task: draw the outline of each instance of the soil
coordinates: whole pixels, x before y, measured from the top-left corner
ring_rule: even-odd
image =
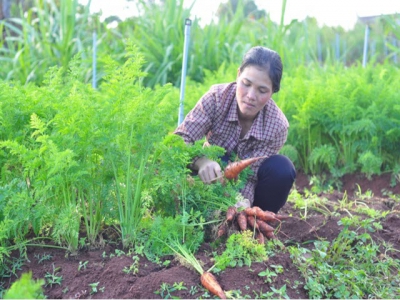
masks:
[[[118,245],[108,243],[103,249],[83,250],[76,256],[66,256],[65,251],[51,248],[29,247],[27,253],[28,259],[17,273],[31,271],[35,279],[44,278],[46,274],[52,274],[54,265],[57,269],[54,274],[62,277],[61,284],[48,285],[44,287],[45,295],[51,299],[62,298],[89,299],[132,298],[139,299],[180,297],[187,299],[212,298],[201,285],[199,274],[181,264],[171,256],[164,258],[170,260],[169,264],[156,264],[141,256],[137,275],[127,274],[122,270],[132,265],[132,256],[123,255],[110,258],[110,254],[115,254]],[[286,251],[270,257],[264,262],[253,263],[250,268],[246,266],[227,269],[215,275],[224,290],[240,290],[240,297],[257,298],[260,293],[271,292],[270,287],[280,288],[285,284],[288,297],[300,299],[309,298],[303,286],[302,278]],[[391,243],[395,249],[400,249],[400,204],[398,200],[400,193],[400,182],[392,188],[390,174],[375,176],[370,180],[359,174],[343,176],[341,190],[319,195],[328,199],[331,203],[341,200],[346,196],[349,200],[360,201],[377,210],[390,211],[381,222],[383,229],[374,235],[374,239]],[[291,203],[287,203],[279,213],[293,216],[283,221],[277,237],[286,245],[320,239],[331,241],[336,238],[341,229],[337,223],[341,217],[348,214],[340,211],[341,216],[325,216],[319,213],[310,211],[306,220],[299,217],[299,211],[294,209]],[[204,270],[214,265],[211,260],[214,244],[210,239],[202,245],[196,256],[204,265]],[[281,265],[285,271],[278,275],[272,283],[266,283],[258,274],[271,265]],[[301,193],[310,188],[310,180],[305,174],[298,174],[294,187]],[[51,259],[39,263],[38,257],[51,254]],[[187,289],[173,290],[172,285],[182,283]],[[17,279],[15,278],[2,279],[6,287]],[[399,252],[394,252],[394,258],[400,258]],[[97,283],[97,292],[90,286]],[[79,270],[79,264],[88,263]],[[220,243],[220,250],[224,248],[224,243]],[[368,191],[368,197],[362,197]],[[395,199],[389,195],[397,195]]]

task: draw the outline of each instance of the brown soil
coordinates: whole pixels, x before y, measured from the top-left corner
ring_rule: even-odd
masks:
[[[140,257],[139,269],[136,275],[123,273],[123,269],[132,265],[132,256],[109,257],[119,247],[112,244],[107,244],[103,249],[81,251],[77,256],[65,257],[65,251],[49,248],[32,247],[28,249],[28,260],[18,273],[32,271],[34,279],[44,278],[46,274],[53,272],[53,266],[58,268],[57,275],[62,277],[61,285],[46,286],[44,290],[47,298],[108,298],[132,298],[139,299],[176,297],[183,298],[207,298],[206,291],[200,284],[199,274],[182,265],[171,257],[164,258],[172,260],[168,266],[151,262],[144,257]],[[284,252],[268,258],[264,263],[254,263],[249,267],[228,268],[216,275],[219,282],[224,290],[241,290],[240,297],[257,298],[260,293],[271,292],[270,286],[279,288],[286,284],[286,293],[291,298],[308,298],[307,292],[304,288],[301,275],[292,263],[288,253]],[[345,190],[349,200],[357,200],[357,197],[362,197],[362,202],[376,209],[390,212],[381,222],[384,228],[373,237],[391,243],[395,249],[400,249],[400,202],[389,195],[400,195],[400,186],[399,182],[395,187],[390,187],[391,179],[390,175],[377,176],[369,180],[359,174],[347,175],[343,178],[342,190],[319,196],[328,198],[331,202],[343,199]],[[337,223],[340,217],[326,217],[315,212],[309,212],[306,220],[299,218],[299,211],[295,210],[291,204],[286,204],[280,213],[287,214],[294,216],[284,221],[277,236],[285,245],[320,239],[331,241],[336,238],[341,229]],[[280,265],[284,268],[284,272],[278,275],[272,283],[267,284],[258,274],[270,265]],[[212,265],[212,241],[204,243],[196,255],[204,264],[205,270]],[[309,188],[309,178],[303,174],[298,174],[295,187],[300,193]],[[171,291],[161,289],[162,284],[169,284],[169,288],[180,282],[188,289]],[[50,254],[52,258],[40,264],[37,259],[45,254]],[[97,293],[93,293],[90,284],[97,283]],[[371,192],[370,197],[364,197],[358,192],[361,188],[362,193]],[[7,287],[16,278],[4,279]],[[79,264],[87,261],[87,265],[79,271]],[[164,294],[155,294],[157,290]],[[400,255],[395,253],[397,259]],[[103,257],[104,252],[107,257]],[[224,246],[223,242],[220,247]]]

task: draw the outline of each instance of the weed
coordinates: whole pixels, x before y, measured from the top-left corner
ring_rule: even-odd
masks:
[[[320,197],[317,195],[312,193],[305,189],[304,194],[306,195],[302,196],[298,191],[294,190],[290,193],[288,201],[293,203],[295,208],[304,211],[300,212],[300,216],[305,220],[307,219],[309,210],[313,210],[323,214],[323,215],[328,216],[332,215],[333,213],[326,205],[328,199],[324,197]]]
[[[46,285],[47,287],[49,284],[51,288],[54,284],[62,285],[61,284],[62,280],[62,276],[58,276],[58,272],[60,269],[60,267],[55,268],[54,263],[52,265],[52,273],[47,272],[45,275]]]
[[[45,261],[49,261],[52,260],[53,256],[50,254],[43,253],[41,256],[36,254],[34,256],[38,261],[39,265],[40,264]]]
[[[272,287],[270,287],[273,292],[273,298],[278,299],[283,299],[281,298],[290,299],[286,292],[287,286],[286,288],[286,284],[281,287],[282,288],[277,289],[271,286]],[[280,297],[276,297],[277,294]]]
[[[191,286],[189,292],[189,294],[193,296],[194,295],[198,292],[198,290],[197,286]]]
[[[187,288],[185,287],[183,282],[178,283],[176,282],[171,286],[170,284],[166,283],[162,283],[159,290],[158,290],[153,293],[160,295],[163,299],[176,298],[170,294],[176,291],[186,290]]]
[[[257,261],[261,262],[267,259],[267,255],[265,247],[257,242],[253,237],[253,233],[248,230],[243,232],[239,233],[232,234],[228,239],[226,244],[226,248],[222,254],[215,256],[216,267],[214,271],[223,270],[227,267],[233,267],[246,265],[250,267],[253,261]]]
[[[308,290],[310,298],[363,298],[367,297],[376,298],[398,298],[400,294],[398,288],[400,281],[398,275],[400,268],[400,260],[391,258],[374,242],[369,233],[382,228],[381,224],[371,219],[360,220],[354,216],[353,218],[344,218],[338,223],[344,227],[338,236],[332,243],[325,241],[314,242],[315,248],[311,250],[300,248],[290,247],[289,251],[296,265],[306,280],[304,288]]]
[[[248,295],[242,295],[242,291],[238,289],[239,290],[234,290],[226,291],[225,293],[228,299],[250,299],[252,298]]]
[[[92,295],[98,292],[98,288],[99,282],[94,282],[96,283],[90,283],[89,286],[91,289],[90,294]]]
[[[22,274],[21,278],[13,283],[9,290],[5,292],[4,297],[6,299],[44,299],[46,298],[43,293],[42,285],[45,284],[43,280],[36,281],[32,279],[32,272]]]
[[[79,271],[81,271],[82,268],[86,270],[86,269],[88,262],[89,261],[81,262],[83,261],[79,261],[78,270]]]
[[[139,271],[139,257],[135,255],[135,256],[132,257],[133,261],[133,263],[128,267],[125,266],[123,270],[124,273],[129,274],[131,274],[130,273],[134,275],[138,273]]]
[[[115,249],[115,253],[117,257],[122,257],[120,256],[125,255],[125,252],[124,251],[119,249]],[[111,258],[111,255],[110,256]]]
[[[272,283],[276,278],[274,277],[277,277],[277,273],[276,273],[268,268],[266,270],[259,273],[258,272],[258,276],[263,277],[264,277],[264,282],[267,283]]]

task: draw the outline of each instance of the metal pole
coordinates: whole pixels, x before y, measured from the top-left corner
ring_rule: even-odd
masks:
[[[184,106],[183,102],[184,98],[185,86],[186,73],[187,67],[188,49],[190,37],[190,32],[191,20],[187,18],[185,21],[185,33],[184,46],[183,53],[182,72],[181,76],[180,97],[180,103],[178,119],[178,125],[179,125],[183,122],[184,116]]]
[[[97,42],[97,36],[95,30],[93,33],[93,47],[92,68],[92,73],[93,71],[92,80],[92,86],[95,90],[96,88],[96,62]]]
[[[368,47],[369,31],[369,27],[370,26],[366,25],[365,34],[364,44],[363,57],[363,67],[365,67],[367,62],[367,53]]]
[[[340,40],[339,33],[336,33],[336,43],[335,45],[336,47],[335,48],[336,58],[339,62],[340,56]]]

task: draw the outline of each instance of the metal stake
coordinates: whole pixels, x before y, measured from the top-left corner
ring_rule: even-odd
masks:
[[[182,72],[181,76],[180,97],[180,103],[178,119],[178,125],[179,125],[183,122],[184,116],[184,106],[183,102],[184,98],[185,86],[186,73],[187,67],[188,49],[190,37],[190,32],[191,20],[187,18],[185,21],[185,36],[183,53]]]

